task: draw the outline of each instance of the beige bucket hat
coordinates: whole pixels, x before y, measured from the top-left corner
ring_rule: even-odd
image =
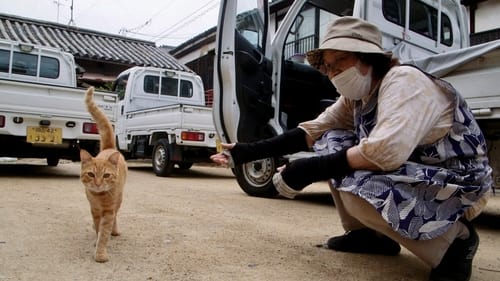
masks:
[[[387,54],[391,54],[386,52],[382,49],[382,36],[380,30],[375,25],[355,17],[345,16],[336,20],[329,26],[328,31],[318,49],[312,50],[306,53],[307,61],[314,67],[319,69],[322,64],[322,56],[323,50],[328,49],[352,52]]]

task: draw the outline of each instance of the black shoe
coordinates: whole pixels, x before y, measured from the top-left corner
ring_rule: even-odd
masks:
[[[436,268],[432,269],[429,280],[432,281],[466,281],[470,280],[472,269],[472,262],[479,244],[479,237],[471,222],[464,220],[459,220],[466,225],[471,235],[465,240],[456,238],[448,249],[440,263]]]
[[[353,230],[348,232],[343,235],[329,238],[325,246],[329,249],[345,252],[354,253],[359,253],[376,254],[393,256],[398,255],[401,249],[400,245],[386,236],[378,233],[371,229],[363,228],[364,229]]]

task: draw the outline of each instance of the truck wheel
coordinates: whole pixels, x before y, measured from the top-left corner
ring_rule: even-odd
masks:
[[[59,162],[60,158],[51,156],[49,157],[47,157],[46,162],[47,160],[47,165],[53,167],[57,166]]]
[[[276,170],[276,159],[272,158],[268,158],[259,160],[236,166],[233,171],[236,177],[238,183],[244,192],[251,196],[260,197],[273,197],[278,194],[272,182],[272,178]]]
[[[166,177],[171,175],[173,170],[174,164],[170,159],[170,154],[168,148],[169,144],[167,140],[163,139],[159,139],[153,150],[152,163],[154,172],[158,176]]]
[[[182,162],[178,163],[178,165],[179,169],[183,170],[187,170],[191,168],[193,165],[193,163],[191,162]]]

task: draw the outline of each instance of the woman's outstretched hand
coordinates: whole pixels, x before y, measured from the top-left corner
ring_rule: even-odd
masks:
[[[210,158],[212,161],[220,165],[226,166],[230,166],[231,160],[230,150],[235,146],[235,143],[231,143],[229,144],[225,143],[221,143],[221,147],[223,148],[223,152],[211,155]]]

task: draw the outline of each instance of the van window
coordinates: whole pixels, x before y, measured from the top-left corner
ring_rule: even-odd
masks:
[[[148,93],[157,95],[159,92],[159,78],[158,76],[146,75],[144,78],[144,89],[143,89],[145,93]]]
[[[437,41],[437,26],[438,20],[437,9],[417,0],[410,0],[410,6],[409,29]],[[405,22],[406,0],[382,0],[383,8],[383,13],[385,18],[390,21],[401,26],[405,27]],[[440,39],[441,43],[448,46],[452,45],[453,40],[451,22],[448,16],[441,12],[441,30]]]
[[[237,11],[236,28],[239,33],[250,43],[262,52],[265,44],[264,31],[264,16],[262,12],[258,7],[262,5],[261,0],[249,0],[247,1],[238,1],[237,6]]]
[[[283,52],[284,58],[302,62],[304,60],[306,52],[317,47],[319,43],[319,39],[325,37],[328,27],[333,20],[341,16],[352,16],[354,1],[352,0],[334,1],[311,0],[303,6],[300,13],[295,20],[288,33]]]
[[[0,50],[0,72],[9,72],[10,56],[10,52],[5,50]]]
[[[127,74],[117,78],[117,80],[114,86],[113,92],[116,93],[119,99],[119,100],[123,100],[125,96],[125,92],[129,76],[129,74]]]
[[[160,89],[159,76],[147,75],[144,78],[144,92],[157,95],[160,93],[162,95],[173,96],[177,96],[178,88],[178,79],[166,77],[162,77],[161,82],[161,92]]]
[[[38,66],[38,55],[29,54],[20,52],[13,52],[12,74],[18,74],[32,76],[37,76]],[[45,78],[50,78],[54,79],[59,77],[60,67],[59,60],[53,57],[41,56],[40,59],[40,69],[39,76]],[[10,51],[4,50],[0,50],[0,72],[9,72],[10,58]]]
[[[59,68],[60,70],[59,61],[55,58],[43,56],[41,57],[40,76],[41,77],[48,78],[52,78],[54,79],[59,77]]]
[[[178,86],[178,79],[166,77],[162,77],[161,94],[161,95],[176,96],[177,96]]]
[[[193,95],[193,85],[191,81],[183,80],[181,80],[180,89],[180,96],[186,98],[191,98]]]
[[[38,56],[30,54],[15,52],[14,53],[13,58],[12,73],[17,74],[19,74],[31,76],[36,76],[37,72],[37,70]]]

